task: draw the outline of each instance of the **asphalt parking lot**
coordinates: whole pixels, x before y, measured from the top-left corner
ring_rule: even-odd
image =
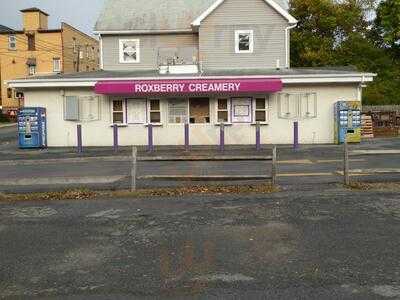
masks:
[[[140,199],[112,199],[10,203],[0,203],[0,297],[6,299],[281,299],[400,299],[399,231],[400,227],[400,189],[383,191],[351,191],[338,186],[316,191],[281,192],[268,195],[193,195],[182,197],[163,197]]]

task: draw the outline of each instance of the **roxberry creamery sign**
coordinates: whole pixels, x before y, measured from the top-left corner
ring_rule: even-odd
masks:
[[[277,92],[282,90],[282,81],[279,79],[271,79],[250,78],[246,79],[191,79],[169,80],[145,80],[123,81],[101,81],[95,84],[95,92],[99,94],[124,94],[129,95],[136,94],[140,95],[153,94],[213,94],[217,93],[222,94],[226,93],[231,94],[239,93],[258,92]]]

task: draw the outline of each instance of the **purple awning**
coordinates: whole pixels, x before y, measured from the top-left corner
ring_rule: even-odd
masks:
[[[210,94],[233,93],[249,93],[268,92],[268,93],[281,91],[283,86],[282,81],[278,79],[248,78],[242,79],[187,79],[155,80],[111,81],[101,81],[96,83],[94,91],[98,94],[113,95],[117,94],[126,95],[169,94]]]

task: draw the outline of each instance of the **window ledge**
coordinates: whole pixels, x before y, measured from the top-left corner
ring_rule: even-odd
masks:
[[[145,127],[149,127],[149,125],[152,125],[154,127],[161,127],[164,125],[161,123],[148,123],[144,124]]]
[[[223,123],[225,126],[231,126],[234,124],[229,122],[227,123]],[[222,123],[215,123],[214,122],[215,126],[220,126]]]
[[[260,126],[265,126],[269,125],[269,122],[261,122],[257,123],[251,123],[252,126],[257,126],[258,123]]]
[[[128,124],[124,123],[119,123],[121,124],[111,124],[110,127],[115,127],[113,126],[117,125],[117,127],[128,127]]]

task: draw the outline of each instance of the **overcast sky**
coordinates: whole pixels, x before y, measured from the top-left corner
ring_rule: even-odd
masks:
[[[10,27],[17,30],[22,28],[22,18],[19,10],[32,7],[37,7],[43,10],[49,14],[49,28],[59,28],[61,20],[68,23],[88,34],[92,34],[93,28],[105,0],[0,0],[0,24]]]

